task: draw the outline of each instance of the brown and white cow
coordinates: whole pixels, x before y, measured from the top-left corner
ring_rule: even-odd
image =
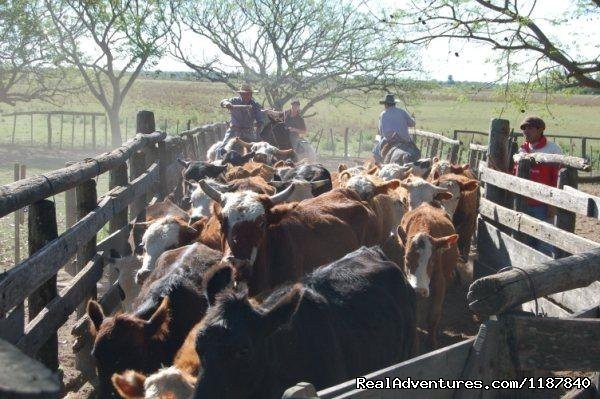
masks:
[[[449,200],[452,198],[452,194],[444,187],[440,187],[421,178],[412,176],[401,182],[401,186],[408,191],[408,202],[409,210],[417,208],[420,204],[433,202],[434,200],[439,201]]]
[[[167,252],[161,256],[155,270],[147,279],[133,305],[134,311],[113,316],[105,316],[99,304],[93,301],[89,301],[87,312],[91,322],[90,328],[94,341],[92,353],[96,361],[99,378],[99,397],[104,398],[117,397],[111,383],[112,374],[131,369],[148,375],[158,370],[164,365],[172,365],[174,357],[192,328],[204,316],[208,303],[203,286],[203,275],[213,266],[220,262],[222,254],[199,243],[191,245]]]
[[[453,274],[458,258],[457,240],[458,236],[451,221],[442,207],[424,203],[418,207],[408,212],[402,220],[401,227],[406,234],[405,267],[408,273],[408,280],[415,289],[419,298],[417,315],[419,322],[419,326],[424,327],[428,333],[427,342],[430,350],[437,346],[437,329],[440,319],[447,286],[452,279]]]
[[[282,192],[270,197],[266,195],[247,191],[223,194],[201,181],[202,188],[221,206],[218,215],[221,222],[221,237],[224,257],[236,267],[236,280],[249,280],[249,288],[251,297],[286,281],[296,281],[305,273],[316,267],[339,257],[363,244],[369,245],[375,244],[376,238],[373,233],[377,226],[377,219],[374,213],[353,190],[339,189],[327,192],[317,197],[294,203],[282,204],[291,193],[292,186]]]

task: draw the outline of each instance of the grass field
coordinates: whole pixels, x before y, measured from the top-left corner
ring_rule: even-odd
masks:
[[[514,104],[505,102],[496,92],[484,92],[474,95],[446,87],[421,93],[417,98],[409,98],[405,107],[416,117],[418,128],[450,135],[454,129],[487,131],[491,118],[501,117],[510,120],[511,126],[517,127],[524,115],[535,114],[542,116],[547,121],[547,132],[553,134],[590,136],[600,138],[600,96],[566,95],[554,95],[546,101],[544,95],[536,95],[524,111]],[[195,126],[210,122],[225,121],[229,115],[218,106],[221,99],[235,95],[225,85],[200,82],[138,80],[127,97],[121,113],[122,131],[131,137],[134,128],[136,111],[143,109],[154,111],[158,127],[171,133],[183,130],[188,120]],[[61,122],[59,117],[53,117],[53,149],[44,149],[47,139],[46,117],[35,117],[33,123],[34,148],[29,145],[31,134],[29,117],[19,117],[15,126],[15,142],[24,146],[14,147],[5,145],[11,143],[14,118],[0,116],[0,185],[13,182],[13,163],[18,162],[28,165],[28,176],[61,167],[69,160],[78,160],[104,151],[104,122],[101,117],[96,122],[98,150],[69,150],[71,133],[75,136],[75,147],[82,147],[84,128],[82,119],[76,119],[74,129],[70,116],[63,119],[63,131],[64,149],[58,149]],[[350,134],[350,154],[356,155],[360,135],[362,134],[363,155],[369,151],[377,126],[378,116],[382,109],[378,102],[383,93],[370,96],[352,95],[345,101],[323,101],[308,112],[316,114],[306,120],[312,139],[319,132],[323,131],[319,149],[322,153],[341,152],[343,131],[348,127]],[[14,109],[4,105],[0,111],[4,114],[16,111],[51,110],[102,112],[100,105],[87,93],[62,99],[60,106],[43,103],[22,104]],[[0,271],[12,261],[13,216],[0,218]],[[56,197],[60,231],[64,228],[64,194]],[[105,175],[99,179],[98,195],[106,191],[107,183]],[[86,121],[86,142],[90,144],[91,124],[89,117]],[[600,156],[600,141],[595,147],[591,144],[594,158]],[[565,148],[570,144],[563,140],[561,144]],[[331,146],[331,132],[334,139]]]

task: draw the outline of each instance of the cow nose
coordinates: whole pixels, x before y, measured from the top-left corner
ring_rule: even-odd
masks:
[[[429,296],[429,292],[427,288],[419,288],[421,287],[415,289],[415,290],[418,296],[425,298],[426,298]]]

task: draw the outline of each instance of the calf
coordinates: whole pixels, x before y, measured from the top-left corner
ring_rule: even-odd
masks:
[[[458,260],[457,235],[451,221],[443,209],[430,204],[424,203],[415,209],[408,212],[404,217],[401,224],[402,229],[406,234],[406,244],[405,267],[408,273],[408,279],[420,298],[418,311],[419,325],[424,327],[428,333],[427,344],[430,350],[437,347],[437,327],[440,321],[442,308],[447,286],[451,280]]]
[[[452,199],[452,194],[444,187],[440,187],[423,179],[416,177],[410,177],[399,184],[408,192],[408,209],[411,210],[416,208],[423,203],[431,203],[434,201],[443,201]]]
[[[391,164],[385,164],[381,165],[381,166],[377,172],[377,176],[381,178],[386,181],[393,180],[393,179],[402,180],[406,179],[410,174],[413,169],[409,166],[404,166],[393,163]]]
[[[193,398],[281,398],[284,390],[300,381],[310,381],[319,390],[404,360],[410,356],[415,336],[415,296],[402,271],[392,262],[388,261],[378,248],[362,247],[344,257],[305,276],[300,283],[279,288],[258,307],[249,302],[247,294],[228,290],[218,296],[216,303],[212,304],[198,333],[196,347],[202,366]]]
[[[437,184],[441,186],[456,185],[460,190],[455,202],[454,210],[451,215],[453,224],[459,236],[458,243],[458,247],[461,257],[461,261],[466,262],[469,257],[471,242],[476,226],[477,216],[480,197],[479,186],[478,181],[470,178],[462,174],[449,173],[443,175],[438,179]]]
[[[216,213],[221,225],[221,240],[225,258],[236,266],[236,280],[249,280],[249,289],[252,296],[287,281],[297,281],[300,276],[318,266],[331,261],[364,244],[369,246],[378,242],[372,233],[377,229],[377,219],[374,213],[353,190],[343,189],[333,190],[319,196],[296,203],[278,205],[286,200],[291,194],[293,186],[271,197],[251,192],[219,193],[203,182],[199,182],[202,187],[221,207]]]
[[[105,316],[100,306],[94,301],[89,301],[87,312],[91,322],[92,336],[95,337],[92,353],[96,360],[99,378],[99,398],[116,397],[116,393],[112,387],[110,379],[114,373],[132,369],[147,374],[153,373],[163,365],[170,365],[177,351],[181,346],[192,327],[203,317],[207,308],[207,300],[204,294],[202,276],[211,267],[220,261],[222,253],[210,249],[201,244],[198,243],[163,254],[164,262],[160,261],[157,268],[148,279],[133,305],[134,311],[110,317]]]

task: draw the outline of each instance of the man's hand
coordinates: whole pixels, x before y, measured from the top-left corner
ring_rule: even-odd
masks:
[[[228,101],[224,101],[221,103],[221,107],[228,108],[226,109],[230,109],[232,108],[232,104]]]

